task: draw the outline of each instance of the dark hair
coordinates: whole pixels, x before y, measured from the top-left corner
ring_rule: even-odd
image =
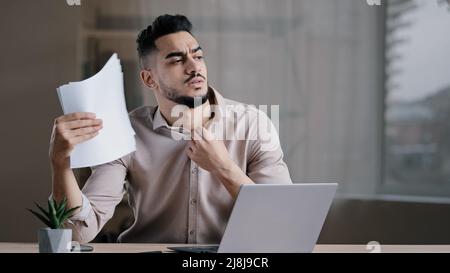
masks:
[[[157,17],[153,22],[153,23],[139,33],[136,41],[138,46],[137,48],[138,52],[140,58],[147,56],[151,51],[156,50],[155,40],[165,35],[182,31],[185,31],[191,33],[192,25],[190,21],[185,16],[181,15],[170,15],[166,14]]]

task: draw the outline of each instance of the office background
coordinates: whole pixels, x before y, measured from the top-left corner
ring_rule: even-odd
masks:
[[[42,225],[24,209],[33,206],[33,201],[44,203],[51,190],[51,178],[48,157],[48,145],[54,118],[62,114],[55,88],[70,81],[81,80],[97,72],[112,53],[117,52],[121,60],[125,76],[126,97],[129,110],[141,105],[155,103],[153,94],[140,83],[135,41],[138,31],[149,24],[160,14],[184,13],[193,23],[194,33],[205,50],[210,82],[228,98],[256,105],[280,105],[280,137],[292,178],[295,182],[339,182],[339,190],[321,234],[319,243],[364,243],[378,241],[383,244],[450,244],[450,236],[450,86],[450,10],[446,0],[382,0],[380,6],[369,6],[365,0],[132,0],[81,0],[81,6],[69,6],[65,0],[2,1],[0,12],[0,50],[2,57],[0,64],[0,121],[2,125],[0,168],[0,241],[36,241],[36,230]],[[111,242],[130,222],[131,212],[124,200],[117,209],[114,217],[97,238],[97,242]],[[80,186],[90,173],[86,169],[77,171]]]

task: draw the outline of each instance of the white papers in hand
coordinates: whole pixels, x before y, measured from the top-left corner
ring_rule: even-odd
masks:
[[[96,118],[102,119],[103,123],[103,127],[97,136],[87,141],[77,144],[71,154],[70,159],[70,168],[78,168],[98,165],[115,160],[131,152],[135,151],[136,147],[134,135],[136,135],[131,125],[127,111],[125,102],[122,67],[116,53],[114,53],[101,70],[95,75],[81,82],[74,82],[58,87],[57,91],[64,114],[68,114],[76,112],[91,112],[96,114]]]

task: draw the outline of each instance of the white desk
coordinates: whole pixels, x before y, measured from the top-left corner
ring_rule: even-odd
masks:
[[[168,244],[88,244],[94,247],[93,253],[135,253],[153,251],[172,252],[166,248],[169,246],[188,246],[190,245]],[[450,253],[450,245],[381,245],[381,252],[386,253],[423,253],[421,252],[430,253]],[[313,252],[316,253],[368,253],[371,251],[366,249],[366,245],[317,245]],[[0,253],[38,253],[38,247],[36,243],[12,243],[0,242]]]

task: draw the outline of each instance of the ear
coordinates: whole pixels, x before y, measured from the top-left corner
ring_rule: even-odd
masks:
[[[154,89],[156,86],[156,84],[153,77],[153,72],[152,74],[151,70],[141,70],[140,75],[142,82],[148,87]]]

